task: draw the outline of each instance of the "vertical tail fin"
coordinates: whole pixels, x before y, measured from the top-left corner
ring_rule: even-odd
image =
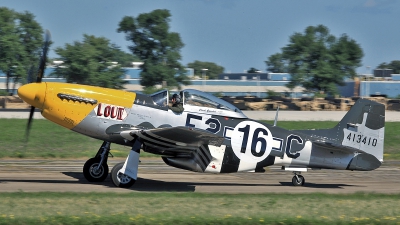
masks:
[[[384,138],[385,114],[385,108],[382,104],[366,99],[359,99],[338,124],[335,128],[331,129],[337,131],[338,139],[341,145],[357,149],[361,151],[375,156],[379,161],[383,162]]]

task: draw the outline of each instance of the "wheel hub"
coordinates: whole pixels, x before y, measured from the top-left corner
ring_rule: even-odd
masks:
[[[97,163],[93,164],[90,168],[90,173],[94,178],[98,178],[102,176],[104,172],[103,166],[99,166],[101,167],[98,169],[97,168],[99,164]]]
[[[131,178],[128,176],[120,172],[118,172],[117,178],[121,184],[126,184],[130,182],[132,178]]]

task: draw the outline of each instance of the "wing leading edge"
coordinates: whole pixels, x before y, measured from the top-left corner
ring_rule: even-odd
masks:
[[[145,145],[153,147],[163,151],[167,150],[170,151],[182,152],[197,150],[200,146],[211,145],[219,147],[224,142],[225,138],[204,130],[190,127],[167,127],[161,128],[145,129],[127,124],[110,126],[106,131],[106,133],[111,136],[118,136],[130,141],[134,140],[136,137],[140,137]]]

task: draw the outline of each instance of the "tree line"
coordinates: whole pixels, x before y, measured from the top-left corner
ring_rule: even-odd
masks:
[[[106,38],[83,34],[83,40],[65,44],[64,46],[55,48],[59,60],[63,61],[63,65],[57,66],[52,75],[64,78],[71,83],[87,84],[118,89],[122,89],[125,83],[122,77],[125,72],[123,67],[129,67],[133,61],[141,61],[141,84],[147,90],[154,90],[155,85],[167,84],[168,87],[176,87],[180,89],[181,85],[189,85],[190,81],[183,66],[180,62],[182,58],[180,52],[184,45],[178,33],[170,31],[170,25],[171,15],[169,10],[158,9],[147,13],[141,13],[137,17],[126,16],[118,23],[117,32],[122,33],[131,44],[128,47],[131,53],[126,53]],[[307,27],[303,33],[296,32],[291,36],[287,45],[281,48],[281,52],[272,55],[265,61],[268,72],[281,73],[290,73],[292,78],[286,87],[291,89],[297,86],[303,86],[308,92],[322,92],[334,94],[337,92],[336,85],[343,85],[344,78],[356,76],[356,68],[360,66],[363,52],[359,44],[345,34],[338,37],[331,35],[328,28],[322,25]],[[35,75],[43,42],[43,29],[31,13],[27,12],[20,13],[5,7],[0,7],[0,69],[6,76],[6,88],[8,93],[10,83],[20,83],[30,83]],[[203,62],[197,60],[186,65],[193,69],[196,76],[208,79],[215,79],[224,71],[224,67],[211,62]],[[400,69],[400,61],[393,61],[389,64],[381,63],[378,68],[392,68],[396,74]],[[258,69],[251,67],[247,73],[258,73]]]
[[[14,89],[17,83],[24,83],[28,82],[28,74],[32,74],[34,69],[38,64],[40,52],[43,41],[43,30],[39,23],[35,22],[34,15],[28,12],[19,13],[4,7],[0,7],[0,69],[6,76],[6,91],[9,92],[11,82],[14,82]]]

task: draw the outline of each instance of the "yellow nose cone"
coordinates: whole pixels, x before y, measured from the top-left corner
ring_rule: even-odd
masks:
[[[32,83],[24,85],[18,89],[18,93],[19,97],[25,101],[27,103],[37,108],[42,109],[43,109],[43,105],[45,100],[46,90],[46,83]]]

